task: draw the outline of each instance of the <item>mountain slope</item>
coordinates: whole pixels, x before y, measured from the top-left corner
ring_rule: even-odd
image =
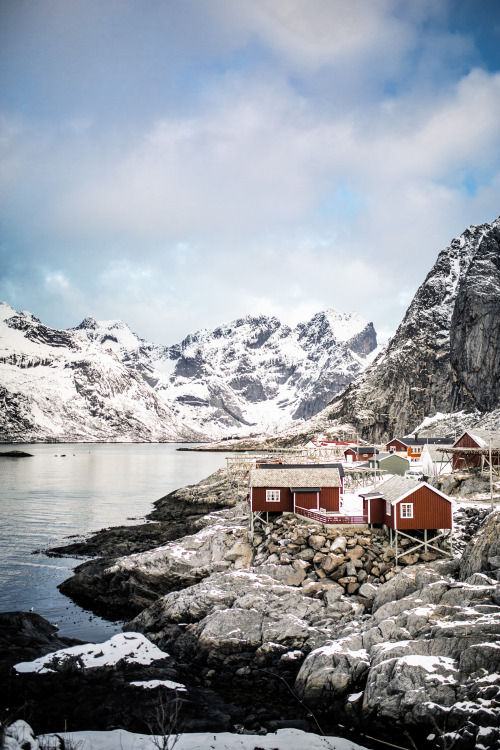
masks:
[[[0,403],[4,404],[0,421],[1,440],[201,440],[275,429],[314,414],[364,369],[377,342],[373,327],[354,313],[347,315],[329,309],[292,329],[267,316],[246,317],[209,331],[203,330],[168,348],[141,340],[121,321],[98,322],[89,316],[76,328],[63,331],[52,330],[28,313],[17,313],[5,304],[0,305]]]
[[[357,381],[349,386],[326,410],[325,418],[351,422],[363,437],[372,440],[382,439],[393,434],[407,434],[425,418],[439,412],[475,411],[488,413],[500,405],[500,382],[498,376],[500,361],[500,218],[491,223],[470,227],[439,254],[435,264],[418,290],[399,327],[387,347]]]
[[[2,441],[96,441],[112,439],[124,441],[160,441],[180,439],[199,439],[201,435],[183,427],[168,408],[138,374],[130,370],[111,352],[107,352],[99,345],[81,341],[73,332],[50,329],[29,313],[16,313],[3,302],[0,306],[0,437]]]

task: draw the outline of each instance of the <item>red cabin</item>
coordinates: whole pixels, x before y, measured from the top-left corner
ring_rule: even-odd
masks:
[[[452,449],[463,448],[463,452],[454,452],[452,458],[452,470],[468,469],[483,465],[485,456],[489,454],[490,439],[491,439],[492,455],[492,466],[500,466],[500,433],[481,429],[475,429],[465,432],[454,444]],[[473,449],[471,452],[467,449]]]
[[[451,529],[453,525],[452,499],[427,483],[418,480],[405,477],[395,476],[382,484],[374,491],[360,495],[363,499],[363,512],[368,518],[368,524],[383,524],[392,530],[400,530]]]
[[[341,464],[288,465],[284,464],[268,465],[263,464],[261,467],[251,470],[249,483],[250,489],[250,511],[295,512],[299,509],[314,510],[339,513],[340,503],[340,496],[343,490],[343,472]]]
[[[348,447],[344,452],[345,461],[350,462],[365,461],[379,453],[379,451],[373,446],[355,446]]]

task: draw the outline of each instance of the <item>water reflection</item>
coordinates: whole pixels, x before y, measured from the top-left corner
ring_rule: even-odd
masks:
[[[225,464],[224,454],[179,452],[175,444],[35,444],[31,445],[1,445],[0,450],[21,449],[33,454],[32,458],[0,459],[0,611],[33,609],[53,622],[58,622],[61,634],[88,640],[102,641],[119,630],[119,624],[108,623],[75,606],[58,592],[56,586],[70,575],[79,560],[50,558],[31,554],[35,550],[65,543],[68,536],[81,535],[109,526],[135,523],[152,509],[153,502],[174,489],[200,480]]]

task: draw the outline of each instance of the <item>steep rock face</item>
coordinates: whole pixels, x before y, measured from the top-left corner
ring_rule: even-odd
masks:
[[[391,434],[405,434],[416,427],[426,416],[440,412],[490,410],[499,405],[500,391],[497,375],[500,357],[500,218],[492,223],[470,227],[439,254],[438,259],[414,297],[401,324],[385,350],[355,383],[350,386],[327,410],[328,418],[350,420],[363,436],[372,440],[384,439]]]
[[[234,434],[267,431],[313,415],[366,368],[368,354],[377,346],[374,326],[353,313],[347,315],[329,309],[292,329],[270,316],[248,316],[211,330],[202,330],[171,347],[158,346],[140,339],[121,320],[99,322],[89,316],[77,327],[63,332],[49,328],[27,312],[16,312],[6,304],[0,304],[0,364],[2,381],[0,429],[2,440],[202,440]]]
[[[469,542],[462,557],[460,569],[460,578],[463,580],[476,573],[481,572],[487,572],[488,576],[495,579],[500,580],[500,511],[495,511],[488,516],[478,531]]]
[[[453,409],[461,409],[472,400],[473,406],[482,411],[491,411],[500,403],[500,381],[498,377],[500,366],[500,225],[498,221],[490,231],[484,234],[480,243],[480,250],[469,267],[465,278],[458,291],[452,317],[450,333],[450,356],[452,369],[456,374],[453,396]]]

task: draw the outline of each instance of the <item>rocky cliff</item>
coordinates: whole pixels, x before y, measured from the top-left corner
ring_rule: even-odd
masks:
[[[498,375],[500,360],[500,218],[492,223],[470,227],[439,254],[436,262],[417,292],[394,336],[387,347],[357,381],[349,386],[326,410],[325,418],[352,422],[363,437],[372,440],[384,439],[394,434],[406,434],[417,427],[424,418],[442,412],[475,411],[477,420],[482,413],[491,411],[500,405],[500,386]]]

